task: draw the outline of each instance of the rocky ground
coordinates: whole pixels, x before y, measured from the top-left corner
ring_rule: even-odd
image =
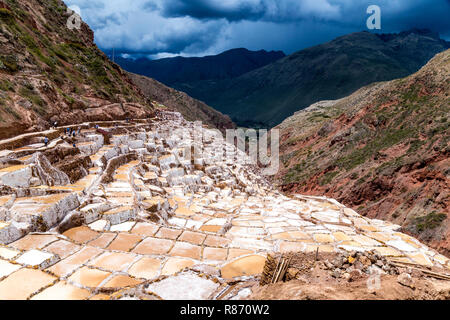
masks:
[[[253,293],[246,299],[253,300],[448,300],[450,296],[450,281],[441,277],[439,273],[434,274],[426,268],[417,268],[393,262],[391,258],[377,260],[372,266],[381,267],[380,275],[378,279],[375,272],[362,272],[363,267],[359,267],[357,262],[352,262],[352,256],[356,254],[347,252],[338,254],[320,254],[316,260],[315,254],[306,254],[302,253],[291,255],[291,263],[284,280],[274,284],[269,283],[263,286],[256,284],[248,289]],[[347,267],[342,268],[342,260],[346,261]],[[372,258],[376,255],[369,255],[366,251],[366,255]],[[362,253],[360,257],[366,257]]]
[[[313,267],[322,269],[321,288],[340,284],[364,276],[372,265],[389,279],[411,271],[404,267],[432,270],[445,278],[450,268],[449,260],[412,237],[398,232],[399,226],[386,221],[368,219],[330,198],[297,195],[285,196],[271,186],[234,146],[224,143],[216,132],[205,128],[197,128],[177,113],[157,111],[155,117],[147,120],[83,123],[72,127],[78,134],[73,138],[63,137],[63,128],[23,135],[0,142],[0,253],[0,299],[245,299],[253,297],[288,298],[308,298],[283,289],[276,297],[269,294],[266,288],[298,285],[305,268],[298,266],[298,259],[291,259],[288,266],[287,278],[283,275],[279,280],[293,280],[285,284],[259,285],[269,256],[294,253],[312,253],[314,257]],[[402,266],[402,270],[385,268],[389,260]],[[329,298],[346,298],[330,291]],[[222,159],[220,154],[225,152],[231,157]],[[45,137],[50,138],[47,147],[43,142]],[[194,153],[201,146],[203,153]],[[441,298],[446,295],[437,295],[430,298]],[[325,298],[317,293],[314,298]]]

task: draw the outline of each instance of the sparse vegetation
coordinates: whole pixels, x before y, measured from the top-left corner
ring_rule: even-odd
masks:
[[[54,70],[56,66],[55,64],[55,60],[53,58],[43,54],[41,49],[30,34],[26,33],[22,33],[24,34],[21,34],[21,39],[24,43],[31,54]]]
[[[14,73],[18,71],[19,70],[19,66],[18,66],[16,57],[12,55],[9,55],[5,56],[0,56],[0,69],[4,69],[11,73]]]
[[[0,80],[0,90],[5,91],[9,91],[13,92],[15,91],[14,84],[8,80]]]
[[[20,114],[17,113],[13,108],[9,106],[5,106],[4,108],[6,112],[12,115],[16,120],[20,120],[21,118]]]
[[[408,151],[406,152],[409,154],[414,153],[419,150],[422,146],[426,144],[426,141],[424,141],[416,139],[410,142],[410,147]]]
[[[9,10],[5,8],[0,8],[0,22],[8,24],[8,25],[13,23],[14,21],[14,17],[13,13]]]
[[[322,121],[326,119],[330,119],[331,118],[328,114],[321,112],[314,112],[308,119],[308,121],[314,122],[318,122]]]
[[[323,176],[319,183],[320,183],[321,187],[322,186],[330,184],[333,180],[339,173],[338,171],[333,171],[335,172],[329,172]]]
[[[447,215],[444,213],[438,213],[434,211],[429,214],[425,216],[416,218],[414,219],[413,223],[416,227],[417,232],[422,232],[426,230],[431,230],[436,228],[440,226],[445,219],[446,221]]]
[[[343,169],[347,170],[351,170],[358,166],[363,164],[370,159],[380,151],[387,148],[391,147],[411,137],[415,137],[417,128],[410,127],[406,127],[402,129],[392,129],[384,130],[374,137],[371,138],[363,148],[357,149],[349,154],[342,157],[336,160],[336,164]]]
[[[24,86],[19,89],[19,94],[24,98],[31,102],[33,105],[33,110],[37,112],[39,115],[44,116],[46,115],[45,103],[44,101],[30,84]]]
[[[63,60],[67,62],[71,62],[74,57],[72,53],[72,49],[70,45],[66,44],[57,44],[59,45],[54,45],[52,48],[52,50],[55,54],[57,56]]]

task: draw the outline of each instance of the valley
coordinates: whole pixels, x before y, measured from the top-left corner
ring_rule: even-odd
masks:
[[[218,55],[199,58],[178,57],[155,60],[110,59],[95,43],[102,43],[84,21],[78,27],[66,25],[73,14],[62,0],[0,0],[0,300],[278,300],[442,300],[450,298],[449,148],[450,84],[450,45],[436,33],[422,28],[388,35],[360,31],[286,56],[282,51],[232,49]],[[274,176],[266,176],[264,168],[254,165],[248,152],[223,139],[225,131],[243,127],[275,129],[280,131],[280,170]],[[212,314],[213,309],[191,308],[183,312]],[[160,5],[148,9],[168,14]]]
[[[333,100],[346,97],[361,88],[372,83],[403,78],[417,71],[438,53],[450,48],[450,42],[440,39],[439,35],[428,30],[413,29],[397,34],[377,34],[366,32],[358,32],[343,36],[327,43],[302,50],[240,75],[229,76],[224,78],[219,77],[203,78],[201,74],[204,67],[199,67],[186,75],[181,72],[167,72],[179,78],[165,83],[205,103],[230,117],[238,126],[269,129],[279,124],[294,113],[322,100]],[[182,70],[185,65],[182,60],[176,62],[171,59],[149,61],[147,65],[135,64],[132,72],[151,75],[154,65],[160,64],[165,65],[173,64]],[[234,67],[234,60],[222,62],[221,68]],[[126,70],[129,66],[127,63],[122,65]]]

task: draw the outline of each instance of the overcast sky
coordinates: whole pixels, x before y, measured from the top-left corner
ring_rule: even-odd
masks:
[[[243,47],[253,50],[281,50],[289,54],[304,48],[331,40],[339,36],[353,32],[367,30],[366,21],[369,16],[366,12],[368,6],[374,4],[380,6],[382,13],[382,33],[405,31],[412,28],[427,28],[440,33],[443,38],[450,40],[450,0],[275,0],[64,0],[67,5],[80,7],[83,20],[95,31],[95,39],[98,46],[105,51],[115,48],[116,52],[151,56],[152,58],[177,55],[192,56],[202,56],[219,53],[229,49]]]

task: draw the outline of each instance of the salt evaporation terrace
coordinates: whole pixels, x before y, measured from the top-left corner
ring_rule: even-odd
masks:
[[[206,140],[202,157],[191,161],[185,159],[186,129],[193,142],[194,124],[186,121],[178,113],[158,112],[155,119],[146,120],[87,123],[72,128],[83,128],[76,138],[76,147],[60,138],[63,128],[21,136],[0,143],[0,299],[116,299],[129,297],[141,299],[239,299],[248,295],[248,289],[242,290],[248,282],[254,281],[262,272],[267,252],[311,252],[368,251],[375,250],[380,254],[394,260],[420,265],[450,268],[449,260],[411,237],[397,231],[400,227],[387,222],[365,218],[334,200],[323,197],[294,196],[288,197],[275,190],[255,169],[241,160],[245,158],[234,146],[213,139],[215,132],[205,128],[201,129]],[[217,148],[237,154],[233,161],[216,160]],[[96,124],[113,134],[109,141],[95,129]],[[172,130],[178,128],[185,129],[182,137]],[[47,147],[42,143],[45,136],[51,139]]]

